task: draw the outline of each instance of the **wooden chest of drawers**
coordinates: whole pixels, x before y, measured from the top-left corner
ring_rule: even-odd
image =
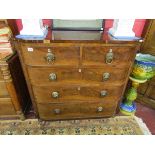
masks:
[[[24,113],[27,111],[31,103],[27,87],[25,80],[20,63],[19,58],[16,53],[13,54],[5,58],[0,60],[0,118],[19,118],[23,120],[25,119]]]
[[[121,100],[125,89],[136,52],[139,47],[139,41],[121,41],[123,42],[115,41],[111,42],[101,41],[49,41],[47,44],[42,41],[32,41],[16,40],[15,42],[20,58],[31,96],[36,114],[40,119],[47,120],[53,120],[85,118],[90,118],[107,117],[115,115],[118,104]]]

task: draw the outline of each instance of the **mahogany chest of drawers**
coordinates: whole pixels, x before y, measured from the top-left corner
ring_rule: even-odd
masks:
[[[15,41],[22,65],[31,97],[36,114],[41,120],[58,120],[67,119],[90,118],[109,117],[115,115],[117,107],[121,100],[124,92],[135,56],[136,52],[140,46],[138,41],[99,41],[82,41],[74,40],[70,41],[64,40],[37,41],[33,40],[29,41],[19,40],[19,39]]]
[[[19,118],[22,120],[26,119],[25,118],[24,114],[28,109],[31,103],[27,87],[26,83],[22,70],[18,55],[16,53],[13,54],[5,58],[0,60],[0,118]]]

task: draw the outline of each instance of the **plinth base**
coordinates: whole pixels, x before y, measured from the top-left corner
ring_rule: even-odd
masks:
[[[125,115],[130,115],[128,116],[133,115],[134,115],[136,111],[136,105],[133,101],[132,105],[130,105],[123,103],[120,105],[120,112]]]

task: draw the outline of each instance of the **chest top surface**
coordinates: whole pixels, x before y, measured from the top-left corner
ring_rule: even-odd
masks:
[[[123,39],[119,40],[113,37],[108,34],[108,31],[104,30],[106,31],[65,31],[59,30],[59,31],[48,29],[48,32],[45,38],[38,38],[35,36],[31,36],[28,38],[22,39],[16,38],[12,38],[12,40],[15,40],[19,42],[33,43],[31,42],[40,43],[105,43],[108,44],[106,43],[120,44],[118,43],[125,44],[129,44],[138,43],[142,41],[142,39],[141,38],[129,39]]]

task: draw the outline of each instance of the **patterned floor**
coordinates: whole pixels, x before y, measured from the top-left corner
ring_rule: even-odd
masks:
[[[79,120],[58,121],[43,121],[41,122],[36,119],[29,119],[24,121],[16,120],[1,120],[0,123],[0,134],[3,135],[138,135],[151,134],[146,126],[141,119],[138,118],[134,116],[135,117],[127,116],[118,116],[113,118],[99,119]]]

